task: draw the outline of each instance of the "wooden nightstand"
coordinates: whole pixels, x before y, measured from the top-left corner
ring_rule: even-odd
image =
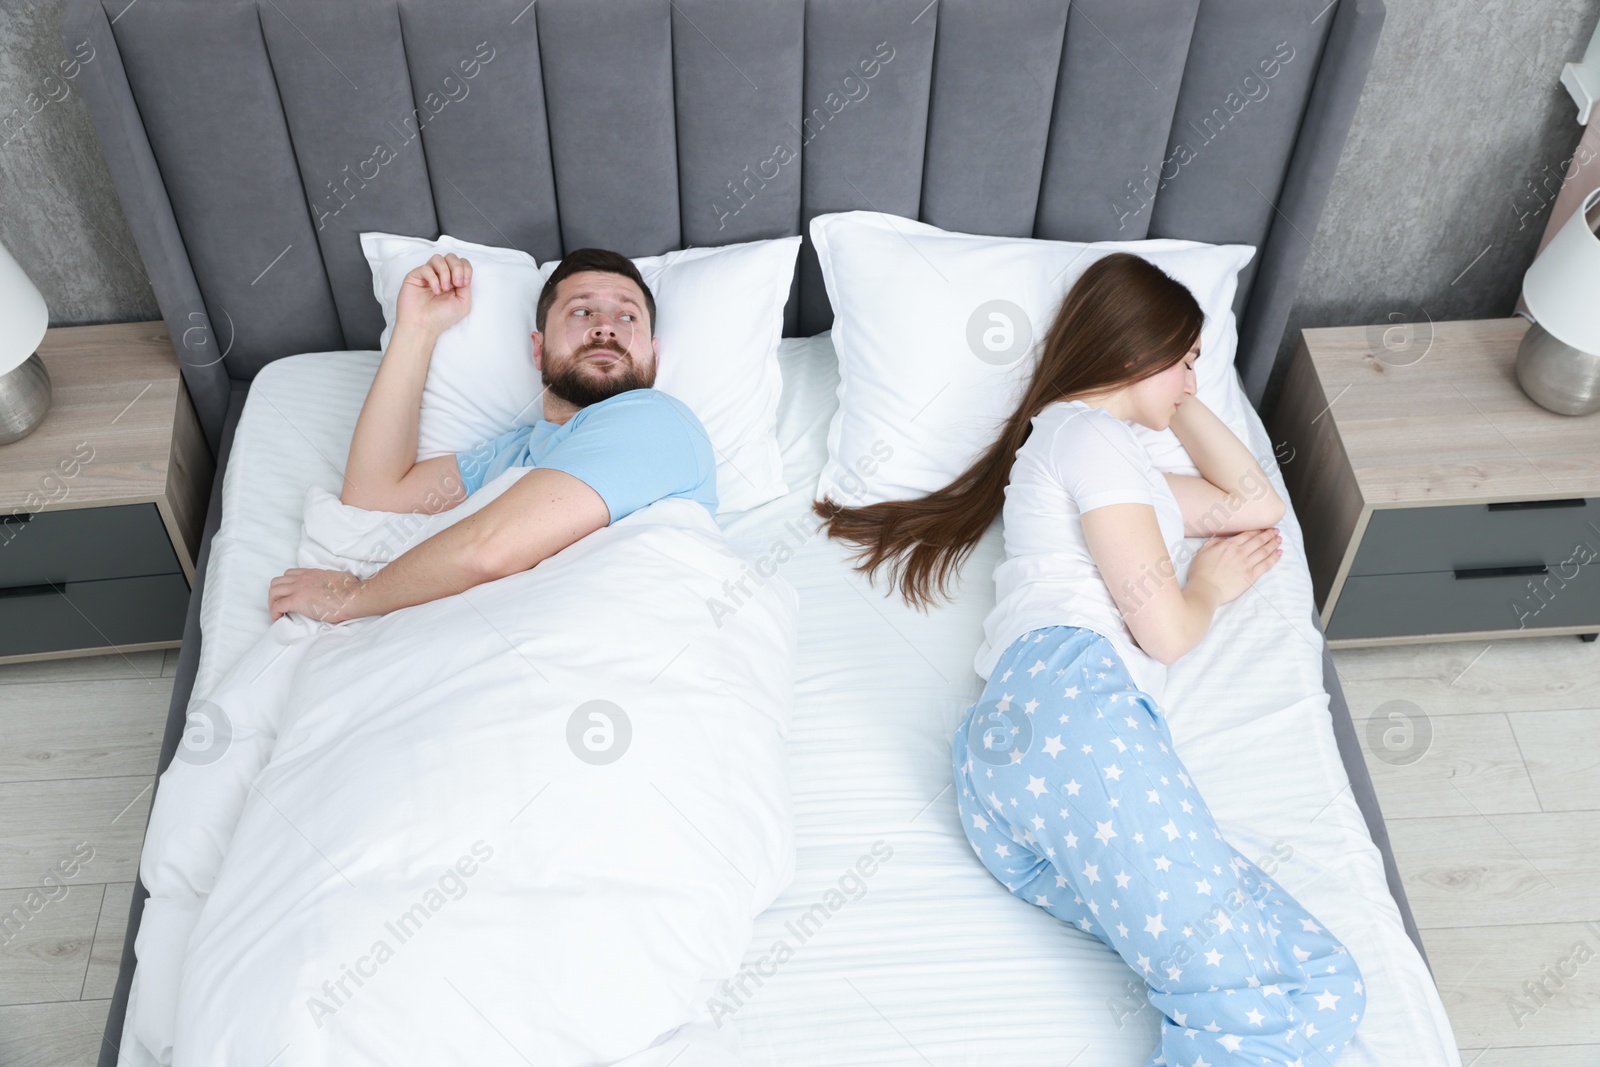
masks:
[[[1568,633],[1591,639],[1600,628],[1600,415],[1566,417],[1542,409],[1521,392],[1514,375],[1516,349],[1530,323],[1518,318],[1425,324],[1304,330],[1273,419],[1273,437],[1294,450],[1281,467],[1304,533],[1316,598],[1330,646]]]
[[[180,376],[179,364],[163,322],[156,322],[49,329],[38,351],[53,381],[53,402],[44,422],[24,440],[0,447],[0,662],[174,647],[180,642],[214,465]]]

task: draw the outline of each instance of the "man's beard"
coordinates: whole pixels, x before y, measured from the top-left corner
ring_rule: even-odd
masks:
[[[542,375],[545,388],[556,397],[579,408],[583,408],[630,390],[653,387],[655,378],[653,365],[647,370],[642,370],[627,352],[615,344],[605,343],[582,347],[556,371],[545,370]],[[625,366],[604,372],[603,376],[584,372],[584,357],[597,350],[613,352]]]

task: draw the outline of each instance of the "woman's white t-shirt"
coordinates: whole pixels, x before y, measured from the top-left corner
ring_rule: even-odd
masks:
[[[995,569],[997,603],[984,623],[986,639],[975,656],[975,671],[987,680],[1005,648],[1029,630],[1055,625],[1084,626],[1106,637],[1117,650],[1139,688],[1160,701],[1166,678],[1166,666],[1137,647],[1084,540],[1081,513],[1111,504],[1138,503],[1153,505],[1162,539],[1183,583],[1187,569],[1181,510],[1166,481],[1128,423],[1083,401],[1069,400],[1052,403],[1032,419],[1032,433],[1016,454],[1003,509],[1005,559]],[[1161,576],[1152,568],[1148,591]]]

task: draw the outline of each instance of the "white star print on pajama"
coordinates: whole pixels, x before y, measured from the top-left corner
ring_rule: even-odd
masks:
[[[961,822],[981,863],[1015,895],[1096,936],[1118,952],[1148,984],[1150,1002],[1164,1015],[1160,1041],[1148,1067],[1226,1067],[1260,1064],[1329,1067],[1355,1034],[1366,1004],[1362,977],[1348,950],[1295,900],[1225,841],[1175,751],[1165,719],[1151,697],[1136,688],[1110,642],[1086,627],[1054,626],[1028,633],[1009,646],[954,738],[954,766]]]

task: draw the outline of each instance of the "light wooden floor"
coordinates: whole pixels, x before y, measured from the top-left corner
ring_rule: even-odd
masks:
[[[1410,763],[1395,763],[1394,745],[1368,746],[1368,758],[1413,909],[1468,1067],[1600,1067],[1600,645],[1563,637],[1350,650],[1334,654],[1356,724],[1365,739],[1367,718],[1392,701],[1413,720],[1412,745],[1428,730],[1427,753]],[[16,931],[0,931],[0,1067],[93,1065],[115,978],[177,653],[169,651],[0,668],[0,918],[22,903],[58,861],[93,848],[93,858]]]
[[[94,1065],[116,978],[177,656],[174,650],[0,666],[0,1067]],[[79,861],[75,875],[45,880],[61,861]]]
[[[1600,642],[1587,645],[1572,636],[1395,647],[1338,651],[1333,656],[1359,732],[1368,717],[1390,701],[1406,701],[1420,710],[1433,735],[1426,756],[1406,766],[1386,763],[1364,738],[1368,762],[1389,827],[1396,861],[1467,1067],[1595,1067],[1600,1064]]]

